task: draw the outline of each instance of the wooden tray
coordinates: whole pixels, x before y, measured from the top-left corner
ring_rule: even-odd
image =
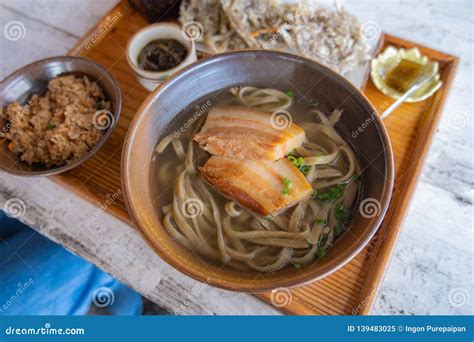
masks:
[[[279,309],[291,314],[368,314],[371,308],[398,235],[411,198],[427,151],[441,113],[444,102],[458,63],[458,58],[388,35],[384,35],[385,46],[408,47],[418,46],[423,54],[440,63],[440,70],[443,87],[431,98],[423,102],[412,104],[403,104],[385,122],[392,143],[395,159],[395,187],[391,204],[383,224],[369,245],[343,268],[325,279],[291,291],[292,299],[288,305]],[[122,91],[123,105],[121,117],[108,141],[93,158],[70,172],[52,177],[57,182],[100,206],[113,194],[121,189],[120,168],[121,151],[124,138],[133,115],[149,93],[139,85],[127,63],[125,56],[126,45],[132,34],[149,23],[139,14],[122,2],[110,11],[77,45],[69,54],[88,57],[106,67],[119,83]],[[378,91],[369,80],[364,91],[376,108],[382,111],[394,102]],[[106,207],[109,212],[132,225],[126,210],[122,195],[113,204]],[[271,293],[257,294],[257,296],[270,303]]]

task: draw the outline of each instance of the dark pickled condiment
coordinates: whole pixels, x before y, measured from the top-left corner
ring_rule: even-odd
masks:
[[[419,75],[423,68],[423,65],[406,59],[402,59],[398,65],[394,68],[388,72],[385,78],[385,83],[390,87],[401,93],[405,93],[411,87],[413,82]]]
[[[149,71],[164,71],[173,68],[179,64],[185,59],[187,52],[186,48],[178,41],[173,39],[158,39],[150,42],[143,48],[138,57],[138,64],[140,68]]]

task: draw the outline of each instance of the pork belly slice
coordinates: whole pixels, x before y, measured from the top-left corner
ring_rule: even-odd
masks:
[[[205,123],[200,132],[194,136],[194,140],[199,144],[201,148],[212,154],[242,159],[276,160],[282,158],[294,149],[302,145],[305,140],[305,133],[303,129],[292,123],[287,127],[281,129],[275,124],[272,125],[272,121],[276,121],[276,116],[272,117],[271,113],[240,107],[226,106],[228,107],[218,107],[212,108],[209,112]],[[280,119],[286,119],[282,115]]]
[[[247,160],[241,160],[233,158],[220,156],[212,156],[200,170],[201,174],[212,186],[216,188],[228,198],[256,213],[265,216],[275,216],[302,200],[306,199],[313,193],[313,189],[302,173],[290,162],[286,159],[281,159],[277,161]]]

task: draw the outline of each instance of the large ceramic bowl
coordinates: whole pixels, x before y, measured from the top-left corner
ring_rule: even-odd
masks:
[[[121,109],[121,95],[119,85],[103,66],[85,58],[66,56],[59,56],[40,60],[19,69],[5,79],[0,84],[0,107],[4,107],[10,103],[17,101],[24,105],[33,94],[43,94],[50,80],[59,76],[71,74],[79,76],[87,75],[90,80],[98,82],[104,92],[106,97],[111,103],[111,115],[104,127],[105,132],[97,144],[86,153],[76,160],[60,166],[50,167],[36,163],[32,165],[22,161],[18,156],[8,150],[5,139],[0,138],[0,170],[13,174],[23,176],[46,176],[67,171],[79,165],[95,154],[107,139],[118,121]],[[7,126],[5,121],[0,119],[0,129]]]
[[[315,62],[290,54],[268,51],[241,51],[222,54],[205,59],[186,68],[164,83],[148,97],[136,114],[127,135],[122,157],[122,181],[129,212],[135,223],[158,254],[173,267],[194,278],[225,289],[254,292],[296,286],[320,279],[335,271],[352,259],[368,242],[375,233],[382,221],[390,200],[394,176],[392,150],[385,128],[368,99],[355,87],[339,75]],[[308,101],[315,101],[330,109],[341,108],[344,113],[336,127],[340,133],[353,148],[360,162],[363,187],[358,207],[348,232],[338,239],[326,255],[314,263],[299,269],[288,267],[274,273],[243,272],[209,263],[198,255],[192,254],[169,236],[161,224],[161,215],[157,201],[160,191],[154,187],[152,157],[157,142],[162,138],[166,126],[179,115],[183,115],[181,109],[196,101],[206,101],[210,93],[231,87],[246,85],[295,90],[295,98],[304,96]]]

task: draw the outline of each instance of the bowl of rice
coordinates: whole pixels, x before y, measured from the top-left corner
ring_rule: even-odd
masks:
[[[16,71],[0,83],[0,170],[13,174],[24,176],[45,176],[67,171],[81,164],[97,152],[110,135],[119,118],[121,107],[121,98],[120,89],[117,83],[104,67],[86,58],[65,56],[48,58],[30,64]]]

